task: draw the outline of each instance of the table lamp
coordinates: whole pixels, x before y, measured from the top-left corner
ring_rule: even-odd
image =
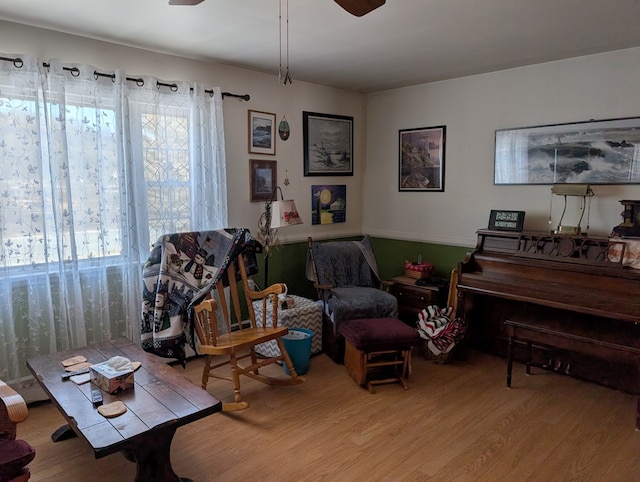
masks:
[[[551,196],[549,216],[549,224],[551,224],[552,206],[553,195],[559,195],[564,197],[564,204],[562,213],[556,229],[551,232],[554,234],[579,236],[588,234],[582,231],[581,224],[584,214],[586,208],[587,210],[587,231],[589,227],[590,198],[594,196],[594,192],[588,184],[554,184],[551,189],[552,196]],[[576,225],[562,225],[567,208],[567,197],[580,198],[580,204],[578,208],[579,218]]]

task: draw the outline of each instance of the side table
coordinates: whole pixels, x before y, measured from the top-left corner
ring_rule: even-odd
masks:
[[[306,298],[294,295],[290,295],[294,300],[294,306],[291,308],[278,310],[278,325],[293,328],[305,328],[310,330],[314,333],[312,341],[311,354],[316,354],[322,352],[322,306],[314,301]],[[280,351],[275,340],[255,346],[255,352],[265,357],[278,356]],[[262,301],[254,301],[253,306],[257,318],[261,320],[262,314]],[[270,309],[268,309],[267,320],[267,325],[271,327],[273,322]]]
[[[446,302],[447,291],[446,282],[435,279],[429,281],[429,284],[423,285],[415,285],[416,279],[404,276],[401,276],[390,279],[392,283],[390,291],[398,300],[398,317],[406,323],[414,327],[418,319],[418,314],[425,308],[430,305],[435,305],[442,306],[442,302]]]

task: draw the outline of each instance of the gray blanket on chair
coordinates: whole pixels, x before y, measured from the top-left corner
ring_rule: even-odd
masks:
[[[353,319],[393,317],[397,315],[397,301],[393,295],[379,289],[380,280],[369,236],[365,236],[362,241],[344,241],[313,243],[313,258],[315,262],[319,283],[333,286],[330,295],[325,297],[325,311],[333,322],[335,332],[341,321]],[[307,279],[314,280],[310,255],[307,260]]]
[[[355,286],[378,287],[380,281],[377,267],[369,236],[365,236],[362,241],[338,241],[318,243],[314,241],[313,246],[314,259],[320,284],[327,284],[337,287]],[[310,281],[314,281],[313,269],[311,263],[310,256],[307,257],[306,276]]]

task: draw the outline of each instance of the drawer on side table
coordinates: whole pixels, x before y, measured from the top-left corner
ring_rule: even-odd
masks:
[[[422,309],[434,304],[438,305],[442,295],[443,288],[442,284],[437,282],[427,285],[415,285],[415,279],[407,277],[397,277],[392,279],[391,293],[398,299],[398,312],[399,318],[409,325],[414,326]]]

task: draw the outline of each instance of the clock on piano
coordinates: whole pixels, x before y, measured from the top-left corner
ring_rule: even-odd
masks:
[[[523,230],[524,219],[525,215],[525,211],[499,210],[491,210],[489,224],[489,230],[508,231],[514,231],[519,232]]]

